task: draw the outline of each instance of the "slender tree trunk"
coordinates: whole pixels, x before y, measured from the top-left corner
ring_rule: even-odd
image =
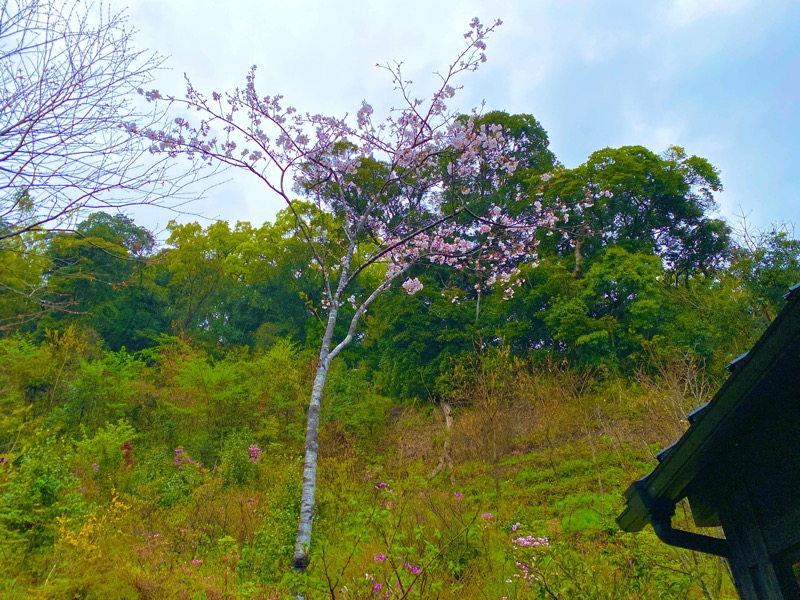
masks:
[[[481,310],[482,294],[482,290],[481,281],[479,281],[476,288],[477,294],[477,298],[475,316],[475,325],[477,326],[479,322],[480,314]],[[476,272],[479,273],[478,267],[480,266],[480,254],[475,263]]]
[[[574,255],[575,259],[575,264],[573,272],[573,278],[579,279],[582,275],[583,267],[583,257],[582,252],[583,240],[577,238],[574,243],[575,243]]]
[[[331,308],[325,333],[322,343],[308,410],[300,517],[292,563],[292,567],[299,573],[305,572],[309,563],[309,553],[315,505],[315,497],[317,474],[319,426],[321,399],[330,364],[330,347],[337,316],[338,308]],[[299,599],[303,596],[295,594]]]
[[[347,335],[336,345],[331,348],[341,298],[348,281],[350,264],[356,243],[352,242],[347,255],[342,262],[339,283],[336,292],[332,294],[328,287],[328,295],[331,299],[326,328],[321,345],[308,411],[300,517],[291,567],[298,573],[302,574],[306,572],[310,559],[309,555],[315,506],[315,497],[317,476],[319,425],[321,400],[331,361],[352,341],[359,321],[369,306],[379,294],[389,288],[395,278],[403,274],[409,267],[404,268],[373,290],[356,311],[351,320]],[[292,593],[297,600],[304,600],[304,593],[294,588]]]
[[[451,486],[455,486],[454,465],[452,458],[450,439],[453,422],[452,414],[452,410],[450,406],[447,402],[442,402],[441,407],[445,420],[445,437],[438,464],[429,476],[430,480],[435,477],[447,467],[450,469],[450,480]]]
[[[481,289],[482,288],[478,287],[477,292],[477,298],[475,316],[475,325],[477,326],[480,316],[481,306],[482,294]]]
[[[497,423],[496,421],[497,413],[491,418],[492,436],[492,472],[495,486],[496,498],[496,503],[499,505],[501,497],[500,476],[499,455],[497,444]]]

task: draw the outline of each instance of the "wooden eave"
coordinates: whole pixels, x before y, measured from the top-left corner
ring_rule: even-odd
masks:
[[[787,304],[748,353],[733,361],[729,367],[732,373],[711,401],[693,414],[689,428],[678,441],[660,455],[661,462],[650,474],[633,483],[625,492],[627,507],[616,519],[621,529],[630,532],[638,531],[651,522],[653,508],[670,502],[672,506],[684,497],[697,476],[711,461],[734,448],[738,433],[750,422],[758,417],[761,409],[772,400],[771,394],[780,383],[785,386],[787,378],[800,381],[800,283],[786,295]]]

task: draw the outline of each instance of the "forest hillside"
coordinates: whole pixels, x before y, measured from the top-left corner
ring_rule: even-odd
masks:
[[[687,412],[707,401],[724,379],[728,362],[749,348],[783,304],[782,294],[800,278],[800,244],[785,226],[761,232],[715,218],[713,199],[719,176],[708,162],[674,147],[659,155],[639,146],[600,150],[575,170],[559,166],[538,123],[530,116],[493,113],[491,118],[524,125],[539,136],[522,185],[543,202],[583,197],[589,177],[609,194],[589,208],[576,209],[557,235],[543,231],[536,261],[522,262],[505,290],[485,285],[481,273],[420,264],[411,272],[422,287],[411,294],[398,285],[372,304],[352,344],[332,364],[322,406],[316,522],[309,570],[301,576],[290,569],[299,508],[308,397],[324,327],[322,282],[289,210],[265,225],[172,223],[164,245],[126,216],[95,211],[70,231],[30,231],[4,239],[0,258],[0,596],[7,598],[279,598],[301,585],[310,598],[736,598],[724,560],[662,545],[650,531],[624,535],[615,525],[627,485],[653,468],[657,452],[685,431]],[[365,269],[353,286],[368,288],[382,273]],[[303,206],[309,223],[330,218],[310,203]],[[677,518],[687,530],[693,527],[687,510]]]
[[[785,291],[800,280],[800,244],[788,223],[761,230],[718,217],[721,174],[711,162],[677,145],[653,150],[639,145],[598,149],[577,167],[566,167],[550,149],[547,132],[533,115],[461,107],[462,80],[486,62],[486,42],[502,23],[471,20],[421,97],[399,61],[379,64],[393,93],[341,117],[297,110],[263,87],[254,65],[234,90],[202,92],[187,76],[183,92],[152,89],[166,64],[161,56],[136,49],[128,16],[101,3],[13,0],[0,3],[0,592],[0,598],[371,599],[733,599],[736,595],[724,560],[663,545],[650,530],[624,535],[615,524],[628,484],[652,470],[658,452],[686,430],[688,413],[713,397],[731,360],[746,351],[781,309]],[[189,216],[204,185],[217,193],[218,171],[261,187],[241,187],[231,206],[273,199],[283,207],[266,223],[194,220]],[[209,63],[233,33],[221,21],[211,36],[178,36],[159,13],[157,30],[202,46]],[[135,219],[141,206],[179,216],[155,235]],[[302,54],[274,45],[267,57],[296,61]],[[675,518],[679,528],[694,529],[685,507]],[[292,61],[292,78],[310,77]],[[331,107],[331,89],[314,80]]]

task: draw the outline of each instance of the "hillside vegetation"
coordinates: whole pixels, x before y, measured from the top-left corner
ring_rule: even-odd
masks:
[[[288,211],[259,228],[247,223],[171,224],[165,246],[127,217],[94,212],[70,232],[33,231],[7,238],[0,251],[0,592],[3,598],[281,598],[301,587],[309,598],[677,598],[736,598],[725,561],[663,545],[650,531],[623,535],[615,525],[627,485],[653,468],[656,453],[685,430],[687,412],[709,400],[725,375],[725,364],[750,346],[781,307],[783,293],[800,278],[800,245],[786,229],[736,231],[712,215],[719,174],[705,161],[674,148],[659,156],[641,147],[602,150],[577,169],[563,169],[549,152],[543,131],[538,157],[513,185],[535,198],[578,206],[589,182],[610,193],[541,236],[537,261],[523,263],[505,291],[485,285],[480,272],[454,271],[435,265],[413,267],[423,288],[412,296],[397,288],[373,303],[355,340],[333,364],[322,405],[318,502],[310,567],[302,579],[290,569],[299,508],[307,404],[322,330],[320,277]],[[365,288],[381,275],[378,265],[358,275]],[[305,205],[308,222],[336,217]],[[688,507],[678,518],[680,528],[693,529]]]

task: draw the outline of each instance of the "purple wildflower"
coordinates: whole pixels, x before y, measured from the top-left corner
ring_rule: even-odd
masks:
[[[530,536],[520,537],[512,540],[512,544],[516,547],[532,547],[549,546],[549,540],[545,537],[539,538],[529,535]]]
[[[415,575],[417,575],[421,572],[421,568],[418,566],[409,563],[404,561],[403,565],[409,572]]]
[[[187,464],[194,464],[194,460],[185,454],[185,450],[181,447],[174,448],[174,464],[182,469],[182,465]]]
[[[254,463],[258,461],[263,451],[255,444],[251,444],[249,447],[250,459]]]

